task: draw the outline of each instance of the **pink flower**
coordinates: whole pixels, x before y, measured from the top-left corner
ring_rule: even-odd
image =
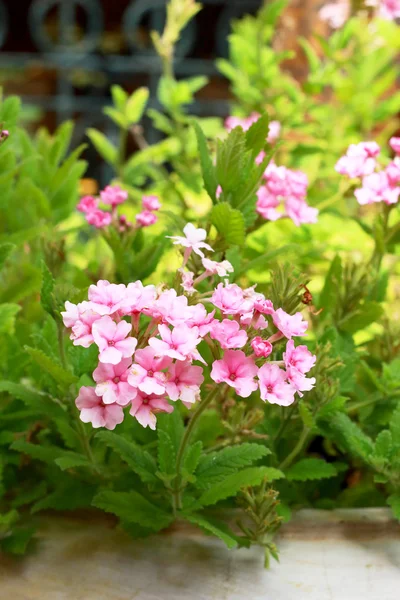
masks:
[[[152,430],[156,430],[156,414],[161,412],[172,413],[174,409],[167,401],[164,397],[152,395],[148,395],[142,392],[139,392],[133,401],[129,413],[136,418],[139,423],[146,428],[148,425]]]
[[[98,204],[98,200],[92,196],[86,196],[82,197],[76,208],[77,208],[77,210],[83,213],[90,213],[97,210]]]
[[[168,323],[174,326],[186,323],[188,314],[188,300],[186,296],[182,295],[178,295],[174,289],[170,289],[161,293],[160,295],[150,308],[149,313],[154,318],[161,320],[165,323]]]
[[[286,382],[287,374],[277,365],[266,363],[259,369],[258,374],[261,399],[272,404],[278,404],[282,406],[288,406],[294,402],[295,389],[291,384]]]
[[[213,261],[203,257],[202,262],[203,266],[209,274],[213,274],[222,277],[227,277],[229,272],[231,274],[234,270],[232,265],[229,261],[225,260],[221,262]]]
[[[227,350],[224,355],[223,359],[214,361],[212,366],[211,377],[216,383],[225,383],[234,388],[237,394],[242,397],[247,397],[258,388],[257,383],[254,379],[258,370],[253,360],[247,357],[243,351],[239,350]]]
[[[90,302],[85,301],[77,305],[68,302],[65,303],[66,311],[61,313],[63,320],[65,326],[72,329],[72,332],[70,338],[75,346],[81,346],[88,348],[93,343],[92,326],[94,322],[100,318],[99,314],[92,310]]]
[[[346,155],[341,157],[337,163],[336,162],[335,170],[341,174],[346,175],[351,178],[362,177],[371,174],[374,170],[376,166],[376,158],[380,152],[380,146],[374,142],[362,142],[358,144],[351,144],[348,149]]]
[[[94,210],[86,213],[86,219],[89,224],[97,228],[103,228],[110,225],[112,221],[112,217],[110,213],[103,211],[99,209]]]
[[[150,307],[152,307],[156,298],[156,290],[154,285],[143,286],[142,281],[137,281],[135,282],[129,283],[126,289],[125,299],[121,301],[121,308],[129,314],[138,314],[142,312],[146,313]]]
[[[192,404],[198,399],[200,391],[200,387],[204,380],[202,367],[190,365],[190,362],[184,361],[178,361],[170,366],[167,373],[166,388],[166,392],[169,398],[174,401],[179,399],[186,403]]]
[[[304,374],[311,370],[311,369],[315,364],[316,360],[316,356],[311,354],[306,345],[302,345],[295,347],[293,340],[288,340],[286,347],[286,352],[283,353],[283,360],[284,358],[286,369],[290,366],[295,367],[300,373]]]
[[[254,304],[254,309],[261,314],[272,315],[274,314],[274,307],[272,301],[268,299],[262,298],[259,299],[257,298]]]
[[[162,371],[169,367],[173,361],[168,357],[156,357],[156,353],[152,347],[147,347],[136,351],[135,356],[135,361],[129,371],[128,381],[131,386],[147,394],[153,394],[160,395],[165,393],[166,374]]]
[[[151,226],[157,222],[158,218],[155,214],[147,210],[144,210],[136,215],[136,220],[139,225],[143,227]]]
[[[241,348],[247,343],[247,335],[245,331],[240,329],[240,325],[235,321],[224,319],[222,322],[215,320],[211,328],[210,334],[211,338],[217,340],[223,349]]]
[[[127,290],[124,284],[112,284],[105,280],[99,280],[96,285],[90,285],[88,295],[91,308],[100,315],[111,315],[118,311],[125,302]]]
[[[384,171],[386,174],[389,186],[391,188],[395,186],[400,183],[400,157],[398,156],[392,161],[391,161]]]
[[[389,143],[391,147],[396,154],[400,155],[400,137],[392,137],[389,141]]]
[[[389,205],[397,203],[400,195],[400,187],[393,185],[386,171],[379,171],[367,176],[363,178],[362,187],[355,190],[354,193],[359,204],[364,205],[382,201]],[[393,172],[393,167],[389,168],[389,173],[392,177],[392,182],[395,175]]]
[[[308,327],[308,323],[303,320],[302,314],[298,312],[294,315],[290,315],[280,308],[278,308],[275,312],[273,316],[273,321],[275,325],[279,330],[286,338],[290,339],[294,336],[302,336],[306,331]]]
[[[106,315],[94,323],[92,329],[93,338],[100,351],[99,357],[99,361],[103,363],[108,363],[114,365],[118,364],[124,358],[132,357],[138,341],[132,337],[126,337],[131,330],[132,325],[123,320],[116,324],[110,317]]]
[[[262,339],[261,337],[257,336],[251,342],[251,346],[253,350],[256,357],[262,357],[267,358],[272,352],[273,348],[272,344],[268,341]]]
[[[237,284],[228,284],[224,286],[221,282],[214,291],[211,300],[212,304],[221,310],[224,315],[234,314],[238,314],[241,312],[245,312],[245,300],[243,295],[243,291]]]
[[[191,295],[196,292],[196,291],[193,284],[194,284],[194,273],[190,271],[186,271],[183,269],[178,269],[181,275],[182,281],[181,286],[187,294]]]
[[[300,226],[302,224],[312,224],[317,222],[318,213],[319,213],[318,209],[310,207],[305,201],[295,197],[291,197],[286,200],[285,204],[286,214],[293,221],[296,226]]]
[[[149,195],[147,196],[143,196],[142,199],[142,204],[144,209],[148,211],[156,211],[160,209],[161,208],[161,204],[157,196],[153,195]]]
[[[274,120],[269,123],[269,131],[268,135],[267,140],[268,143],[272,144],[279,138],[281,130],[281,126],[280,122]]]
[[[118,224],[119,224],[118,228],[120,232],[123,232],[128,230],[132,228],[133,226],[133,224],[129,221],[128,221],[126,216],[124,215],[120,215],[119,217]]]
[[[76,406],[80,411],[80,419],[85,423],[91,423],[94,428],[106,427],[107,429],[111,430],[115,429],[116,425],[122,423],[124,416],[122,407],[117,404],[104,404],[99,396],[97,396],[93,387],[87,387],[85,386],[80,388],[79,394],[75,402]]]
[[[321,20],[328,23],[329,26],[333,29],[340,29],[349,18],[351,13],[351,4],[350,0],[336,0],[336,2],[333,2],[323,5],[318,14]]]
[[[207,233],[204,229],[196,228],[193,224],[189,223],[182,229],[186,237],[180,236],[166,236],[173,240],[174,245],[180,245],[186,248],[185,256],[186,260],[189,257],[191,250],[201,257],[204,257],[204,254],[201,249],[203,248],[209,251],[214,251],[208,244],[203,241],[206,239]]]
[[[400,0],[381,0],[379,7],[378,15],[382,18],[386,20],[390,20],[392,21],[400,18]]]
[[[225,128],[229,131],[239,126],[246,132],[255,122],[257,122],[260,117],[259,113],[253,113],[248,117],[243,118],[234,116],[230,116],[226,118],[225,123]]]
[[[208,313],[205,308],[203,304],[196,304],[187,307],[185,318],[185,324],[191,327],[195,327],[198,329],[200,337],[204,337],[211,329],[212,324],[214,320],[215,311]]]
[[[161,337],[161,340],[155,337],[150,338],[148,344],[154,349],[158,356],[167,356],[174,359],[180,360],[184,360],[194,357],[199,360],[199,356],[196,347],[201,341],[197,327],[190,328],[184,324],[176,326],[172,330],[166,325],[163,324],[158,326],[159,333]]]
[[[100,192],[101,201],[105,204],[110,205],[114,207],[125,202],[128,198],[128,192],[122,189],[118,186],[107,186],[104,190]]]
[[[279,198],[275,195],[270,193],[268,189],[263,185],[257,192],[257,199],[256,209],[259,214],[265,219],[271,221],[275,221],[283,217],[283,213],[276,210],[279,206],[281,202]]]
[[[129,368],[131,365],[131,359],[128,358],[123,360],[117,365],[100,363],[93,373],[93,378],[97,385],[95,389],[96,396],[101,396],[104,404],[111,404],[116,403],[122,406],[126,405],[137,396],[137,389],[130,386],[128,382]]]

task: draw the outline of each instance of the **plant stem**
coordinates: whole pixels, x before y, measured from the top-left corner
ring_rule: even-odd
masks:
[[[218,391],[217,387],[213,388],[205,399],[199,403],[198,407],[192,416],[188,424],[183,437],[177,454],[176,467],[176,474],[175,483],[173,491],[174,513],[181,508],[181,473],[182,464],[186,449],[194,428],[199,418],[214,398]]]
[[[284,420],[279,430],[278,431],[274,440],[274,444],[276,447],[276,445],[283,433],[290,421],[293,413],[296,407],[297,407],[297,403],[293,403],[289,410],[288,410]]]
[[[299,453],[303,450],[304,445],[310,432],[310,428],[305,426],[300,436],[296,445],[293,449],[291,453],[282,462],[279,466],[279,469],[284,469],[290,466]]]

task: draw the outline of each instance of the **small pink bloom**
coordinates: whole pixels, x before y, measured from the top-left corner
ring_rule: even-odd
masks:
[[[171,366],[172,360],[168,357],[156,357],[156,353],[152,347],[147,347],[136,351],[135,356],[135,361],[132,365],[129,372],[128,381],[131,386],[147,394],[153,394],[160,395],[165,393],[166,374],[162,371]]]
[[[215,320],[211,328],[210,334],[211,338],[217,340],[223,349],[243,348],[247,341],[247,335],[245,331],[240,329],[240,325],[235,321],[224,319],[222,322]]]
[[[387,180],[390,188],[394,187],[400,183],[400,155],[391,161],[384,171],[387,177]]]
[[[151,226],[157,222],[158,218],[155,214],[147,210],[144,210],[136,215],[136,220],[139,225],[143,227]]]
[[[107,186],[104,190],[100,192],[101,201],[105,204],[110,205],[114,207],[125,202],[128,198],[128,192],[122,189],[118,186]]]
[[[223,359],[214,361],[212,366],[211,377],[216,383],[225,383],[234,388],[237,394],[242,397],[247,397],[258,388],[257,383],[254,379],[258,370],[253,360],[245,355],[244,351],[238,350],[227,350],[224,354]]]
[[[86,219],[89,224],[97,228],[103,228],[110,225],[112,221],[112,217],[110,213],[103,211],[99,209],[94,210],[86,213]]]
[[[286,338],[290,339],[294,336],[302,336],[306,331],[308,327],[307,321],[303,321],[302,313],[298,312],[294,315],[290,315],[280,308],[278,308],[275,312],[273,316],[273,321],[275,325],[279,330]]]
[[[266,363],[259,369],[258,374],[261,399],[272,404],[278,404],[282,406],[288,406],[294,402],[295,389],[291,384],[286,382],[287,374],[277,365]]]
[[[92,196],[83,196],[77,206],[77,210],[83,213],[90,213],[94,211],[98,208],[98,200]]]
[[[220,276],[221,277],[227,277],[228,273],[232,273],[234,270],[232,265],[229,261],[225,260],[221,262],[213,261],[203,257],[202,262],[203,266],[208,273]]]
[[[185,403],[192,404],[198,399],[200,392],[200,387],[204,380],[202,367],[190,365],[192,364],[187,361],[178,361],[170,366],[167,373],[166,388],[166,393],[171,400],[175,401],[179,399]]]
[[[168,289],[160,294],[160,295],[149,309],[149,314],[165,323],[168,323],[174,326],[185,324],[188,316],[188,300],[186,296],[182,295],[178,295],[174,289]]]
[[[246,132],[255,122],[257,122],[260,117],[259,113],[253,113],[248,117],[243,118],[234,116],[230,116],[226,118],[225,123],[225,128],[229,131],[239,126]]]
[[[91,303],[85,301],[77,305],[68,302],[65,303],[66,311],[61,313],[63,319],[64,325],[72,330],[70,338],[75,346],[81,346],[88,348],[93,343],[92,326],[94,322],[100,318],[99,314],[92,310]]]
[[[400,193],[400,187],[393,185],[386,171],[379,171],[367,176],[363,178],[362,187],[355,190],[354,193],[359,204],[364,205],[379,202],[384,202],[387,204],[394,204],[398,202]],[[392,178],[397,178],[392,166],[388,171]]]
[[[91,423],[94,428],[104,427],[110,430],[115,429],[116,425],[122,423],[124,416],[122,407],[117,404],[104,404],[99,396],[97,396],[93,387],[84,387],[86,386],[80,388],[79,394],[75,402],[76,406],[80,411],[80,419],[85,423]]]
[[[306,391],[310,391],[314,387],[316,380],[314,377],[310,378],[307,377],[297,369],[290,365],[287,369],[287,376],[288,380],[297,391],[300,397],[304,395],[300,392]]]
[[[242,312],[246,312],[246,302],[243,294],[243,290],[236,284],[228,284],[224,286],[221,282],[215,290],[211,299],[212,304],[221,310],[224,315],[230,315],[238,314]]]
[[[256,209],[259,214],[265,219],[271,221],[275,221],[283,217],[283,213],[276,210],[279,206],[281,202],[278,196],[273,194],[263,185],[257,192],[257,198]]]
[[[132,325],[123,320],[116,324],[107,314],[94,323],[92,329],[93,338],[100,351],[99,358],[100,362],[115,365],[119,363],[124,358],[132,357],[138,341],[132,337],[127,337],[131,330]]]
[[[186,237],[180,236],[166,236],[173,240],[173,245],[180,245],[188,249],[190,254],[191,250],[201,257],[204,257],[204,253],[202,251],[203,248],[209,251],[214,251],[208,244],[203,241],[206,239],[207,233],[204,229],[196,228],[193,224],[189,223],[182,229]]]
[[[254,309],[258,312],[267,315],[273,315],[275,311],[274,308],[272,301],[268,299],[263,298],[261,299],[257,299],[254,304]]]
[[[131,358],[121,360],[123,361],[116,365],[100,363],[93,373],[93,379],[97,384],[95,390],[96,396],[101,396],[104,404],[111,404],[116,403],[122,406],[126,405],[136,397],[137,389],[130,386],[128,382],[129,368],[131,365]]]
[[[400,18],[400,0],[381,0],[379,6],[379,10],[378,15],[382,18],[386,20],[393,21]]]
[[[125,299],[121,301],[121,307],[125,312],[127,314],[138,314],[142,312],[146,314],[149,308],[152,307],[156,299],[156,290],[154,285],[143,286],[142,281],[138,281],[129,283],[126,289]]]
[[[389,143],[391,147],[396,154],[400,155],[400,137],[392,137],[389,141]]]
[[[286,215],[293,221],[296,226],[300,226],[302,224],[312,224],[317,223],[317,219],[319,211],[315,208],[309,206],[304,200],[294,197],[290,197],[285,201],[285,205]]]
[[[266,358],[272,353],[273,347],[271,343],[267,341],[262,339],[261,337],[257,336],[251,342],[251,346],[253,350],[256,357],[262,357]]]
[[[186,271],[183,269],[178,269],[181,275],[182,281],[181,286],[187,294],[192,295],[196,291],[193,284],[194,282],[194,273],[190,271]]]
[[[120,215],[118,221],[118,228],[120,232],[124,232],[132,228],[133,226],[133,224],[129,221],[128,221],[126,216],[124,215]]]
[[[219,199],[223,192],[222,188],[219,184],[216,189],[216,190],[215,194],[217,199]]]
[[[92,284],[89,288],[88,296],[90,301],[91,308],[100,315],[111,315],[118,311],[124,303],[126,298],[127,290],[126,286],[123,284],[112,284],[105,280],[99,280],[96,285]]]
[[[269,131],[268,135],[267,140],[268,143],[272,144],[279,138],[281,130],[281,125],[279,121],[274,120],[269,123]]]
[[[316,356],[311,354],[306,345],[302,345],[295,347],[293,340],[288,340],[286,347],[286,352],[283,353],[283,360],[284,358],[286,369],[290,366],[295,367],[299,372],[304,374],[311,370],[311,369],[315,364],[316,360]]]
[[[358,144],[351,144],[348,149],[346,155],[340,158],[335,167],[336,171],[351,178],[362,177],[371,174],[374,170],[376,166],[376,158],[380,152],[380,146],[374,142],[363,142]]]
[[[199,336],[203,338],[211,329],[212,324],[214,320],[215,311],[208,313],[203,304],[199,303],[194,305],[188,306],[185,315],[185,324],[191,327],[196,327],[199,332]]]
[[[133,401],[129,412],[144,428],[149,427],[154,431],[156,428],[156,414],[161,412],[168,413],[172,413],[174,409],[167,401],[164,397],[152,395],[148,395],[142,392],[139,392]]]
[[[147,196],[143,196],[142,199],[142,204],[144,209],[148,211],[156,211],[160,209],[161,208],[161,204],[157,196],[153,195],[149,195]]]
[[[318,14],[321,20],[327,23],[333,29],[337,29],[341,28],[350,17],[351,13],[351,4],[350,0],[336,0],[336,2],[333,2],[323,5]]]
[[[190,328],[184,324],[176,326],[172,330],[166,325],[162,324],[157,327],[162,340],[155,337],[150,338],[148,343],[155,351],[158,356],[167,356],[174,359],[183,360],[194,358],[198,360],[199,356],[196,347],[201,341],[197,327]]]

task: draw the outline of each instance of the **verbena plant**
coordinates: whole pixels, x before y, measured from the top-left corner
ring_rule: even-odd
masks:
[[[399,159],[389,159],[389,152],[398,152],[398,139],[381,147],[363,141],[378,124],[382,129],[381,142],[393,132],[393,107],[360,132],[360,124],[369,122],[351,112],[351,123],[333,129],[331,116],[337,112],[337,94],[322,106],[308,83],[303,90],[288,76],[280,77],[280,58],[267,45],[283,2],[274,3],[235,26],[231,76],[241,108],[238,120],[230,119],[225,130],[219,120],[192,119],[187,110],[205,78],[176,81],[173,72],[173,49],[182,29],[201,7],[189,0],[170,2],[165,31],[153,40],[165,66],[158,95],[164,112],[147,111],[166,139],[148,146],[140,125],[149,93],[144,87],[130,96],[117,86],[112,91],[114,106],[105,110],[121,130],[118,148],[95,129],[87,134],[116,176],[98,196],[83,196],[79,183],[87,166],[79,157],[84,147],[67,155],[73,125],[65,124],[52,136],[42,129],[32,138],[18,126],[19,100],[7,97],[0,105],[1,143],[0,305],[1,366],[0,459],[2,472],[0,534],[2,549],[21,554],[34,533],[36,512],[94,507],[117,515],[121,526],[134,537],[150,535],[182,518],[223,540],[230,548],[258,544],[265,548],[267,558],[278,555],[272,537],[293,507],[381,506],[388,502],[400,517],[399,331],[390,319],[396,308],[393,285],[398,269],[395,253],[399,237],[398,195]],[[356,20],[344,33],[338,32],[326,43],[342,51],[357,35],[370,48]],[[262,64],[271,69],[250,70],[251,60],[243,61],[256,27]],[[392,55],[384,51],[381,58],[387,85],[393,85]],[[129,157],[127,140],[132,134],[140,150]],[[320,124],[332,135],[329,157]],[[313,72],[321,72],[319,86],[328,84],[322,63]],[[348,228],[357,240],[336,240]],[[275,71],[276,95],[265,78]],[[296,129],[308,138],[305,144],[291,136]],[[289,92],[290,108],[279,100],[283,90]],[[341,62],[336,74],[345,86]]]

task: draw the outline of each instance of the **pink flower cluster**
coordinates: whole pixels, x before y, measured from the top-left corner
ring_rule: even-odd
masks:
[[[156,413],[173,411],[173,403],[180,399],[188,408],[199,400],[205,371],[216,384],[225,384],[239,396],[246,398],[259,389],[262,400],[286,406],[294,402],[296,392],[300,395],[314,386],[315,379],[306,376],[317,360],[304,345],[295,347],[292,337],[305,335],[307,324],[300,312],[290,316],[281,308],[274,309],[273,303],[253,288],[244,289],[233,283],[219,283],[208,296],[189,301],[187,295],[180,295],[173,289],[156,288],[152,285],[145,286],[139,281],[123,285],[100,281],[95,285],[91,285],[88,292],[88,300],[76,305],[67,301],[62,315],[65,326],[70,329],[72,343],[87,348],[94,343],[97,347],[99,363],[93,374],[94,385],[81,388],[76,403],[82,421],[92,423],[93,427],[113,428],[124,420],[124,407],[144,427],[156,428]],[[193,226],[185,228],[185,236],[173,238],[187,249],[201,254],[206,245],[202,231]],[[222,276],[233,267],[227,262],[207,261],[204,273],[198,276],[197,281],[216,274]],[[271,354],[279,351],[273,346],[286,338],[286,346],[280,360],[266,361]],[[209,312],[204,305],[211,304]]]
[[[330,2],[322,6],[319,12],[319,15],[322,20],[328,23],[331,28],[336,29],[342,27],[351,15],[351,0],[335,0],[335,2]],[[400,0],[365,0],[365,6],[374,8],[375,15],[383,19],[392,21],[400,18]]]
[[[258,213],[266,220],[274,221],[285,217],[290,218],[297,226],[304,224],[317,223],[318,209],[309,206],[305,199],[307,194],[308,182],[306,174],[301,171],[297,171],[289,169],[283,166],[277,166],[272,160],[265,170],[264,177],[265,183],[257,192],[258,198],[256,208]],[[283,211],[278,209],[283,203]]]
[[[253,113],[248,117],[242,118],[234,116],[230,116],[226,118],[225,123],[225,127],[229,132],[236,127],[240,126],[246,132],[261,116],[257,113]],[[269,124],[269,130],[268,135],[266,141],[272,145],[279,137],[281,130],[281,124],[277,121],[271,121]]]
[[[128,192],[122,189],[118,186],[108,186],[100,192],[100,198],[89,196],[83,196],[77,206],[77,210],[85,214],[85,217],[88,223],[99,229],[109,226],[114,222],[120,232],[133,228],[133,224],[128,221],[125,215],[117,216],[116,212],[118,205],[125,203],[128,198]],[[143,210],[136,215],[136,228],[152,225],[157,221],[157,216],[154,214],[161,206],[157,196],[143,196],[142,201]],[[111,212],[99,208],[100,201],[104,205],[111,207]]]
[[[380,146],[374,142],[363,142],[356,145],[352,144],[347,151],[346,155],[340,158],[335,167],[338,172],[350,178],[360,178],[362,181],[362,186],[356,189],[354,193],[360,205],[364,205],[379,202],[384,202],[389,205],[397,203],[400,195],[400,188],[398,184],[400,183],[400,138],[393,137],[389,142],[396,155],[386,168],[378,169],[378,163],[377,159],[380,153]]]

